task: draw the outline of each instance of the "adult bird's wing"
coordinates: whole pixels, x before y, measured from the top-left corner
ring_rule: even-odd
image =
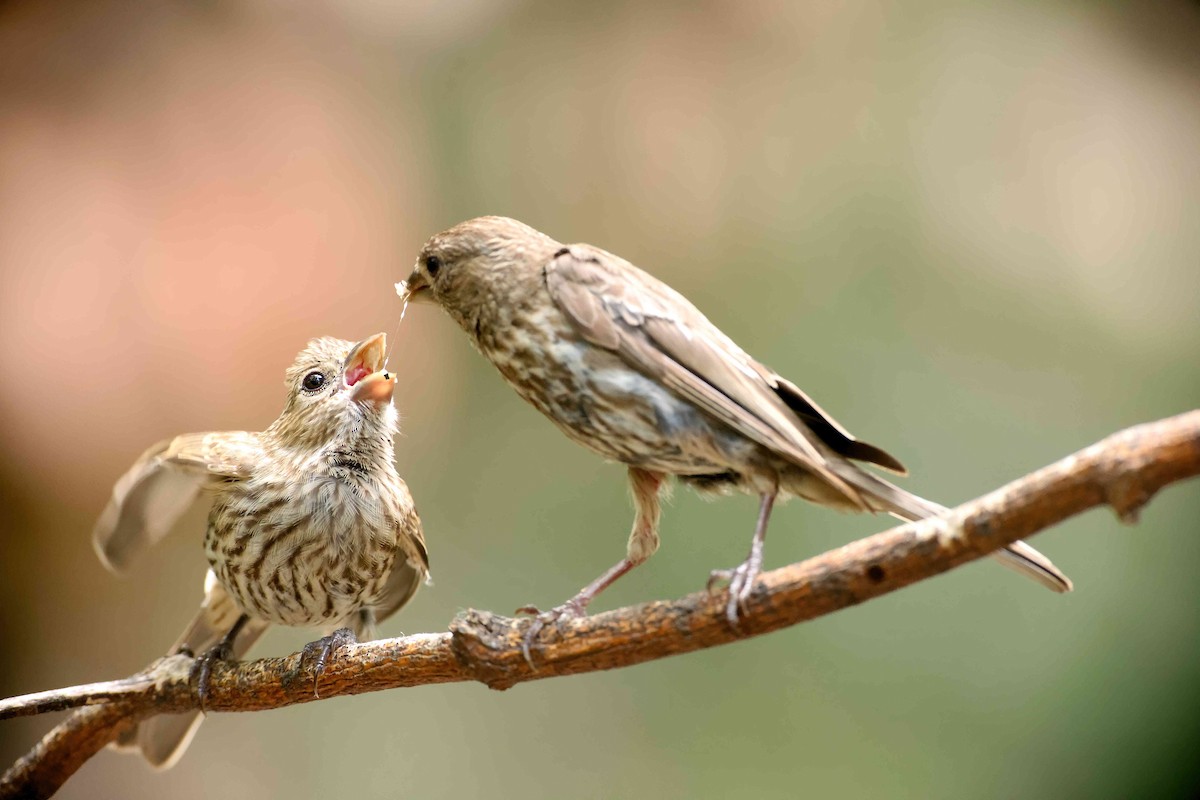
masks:
[[[619,353],[631,367],[658,381],[741,434],[822,478],[864,511],[871,508],[857,488],[835,473],[817,442],[846,457],[871,461],[894,470],[904,470],[898,461],[877,448],[857,441],[794,386],[753,360],[679,293],[619,257],[588,245],[573,245],[560,249],[546,269],[546,284],[553,300],[591,344]]]
[[[621,258],[587,244],[560,248],[545,270],[546,285],[553,300],[588,342],[619,354],[632,367],[661,383],[749,438],[825,480],[861,509],[887,511],[905,519],[917,519],[942,513],[945,508],[907,492],[837,456],[868,462],[903,474],[902,464],[883,450],[856,439],[793,384],[752,359],[679,293]],[[1040,553],[1021,541],[994,554],[1006,564],[1056,591],[1071,591],[1071,581]],[[816,441],[833,453],[826,458]]]
[[[123,572],[136,556],[167,534],[178,519],[193,503],[203,488],[213,481],[247,479],[262,449],[257,434],[242,432],[186,434],[158,443],[146,451],[115,484],[110,500],[93,529],[93,544],[102,562],[113,572]]]

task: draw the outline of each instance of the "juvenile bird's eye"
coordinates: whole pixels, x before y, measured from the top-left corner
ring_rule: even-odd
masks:
[[[425,264],[427,271],[431,278],[436,277],[442,266],[440,259],[435,256],[429,256],[426,260],[426,264]]]
[[[302,381],[302,388],[308,392],[314,392],[318,390],[325,384],[326,378],[322,372],[318,371],[314,371],[307,374]]]

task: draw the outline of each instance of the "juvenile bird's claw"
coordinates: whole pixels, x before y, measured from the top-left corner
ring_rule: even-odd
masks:
[[[232,654],[232,642],[224,638],[223,640],[197,657],[192,667],[190,679],[195,681],[199,708],[206,714],[209,696],[209,685],[213,663],[219,661],[230,661]]]
[[[209,694],[209,683],[213,662],[218,661],[227,661],[232,659],[234,644],[240,632],[248,621],[248,617],[243,613],[230,628],[216,645],[210,648],[195,660],[189,678],[195,680],[197,685],[197,698],[199,707],[202,713],[206,713]],[[191,648],[185,644],[178,649],[180,653],[191,653]]]
[[[349,627],[343,627],[322,638],[306,644],[301,653],[301,666],[307,661],[313,661],[313,686],[314,696],[319,697],[319,681],[331,656],[344,646],[357,643],[357,637]]]
[[[586,603],[582,602],[577,598],[573,598],[562,604],[544,612],[532,605],[523,606],[517,609],[514,613],[521,615],[532,615],[533,617],[522,639],[521,649],[525,660],[531,669],[536,669],[532,656],[532,645],[542,630],[549,624],[556,624],[563,619],[571,619],[586,616]]]

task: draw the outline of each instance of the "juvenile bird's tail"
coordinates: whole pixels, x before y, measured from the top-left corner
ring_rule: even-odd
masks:
[[[845,461],[846,468],[837,470],[837,474],[861,492],[869,504],[907,521],[914,521],[943,514],[948,508],[908,492]],[[1001,564],[1034,580],[1053,591],[1062,593],[1071,591],[1073,587],[1072,581],[1046,557],[1034,548],[1022,541],[1018,541],[990,554]]]
[[[202,712],[194,711],[180,714],[160,715],[147,719],[123,735],[114,745],[117,749],[141,752],[144,758],[155,768],[166,769],[175,764],[185,751],[203,719]],[[205,599],[198,613],[169,652],[174,655],[184,648],[198,657],[217,645],[237,620],[241,613],[210,570],[207,574]],[[231,658],[240,660],[268,627],[267,623],[250,618],[243,626],[233,643]]]

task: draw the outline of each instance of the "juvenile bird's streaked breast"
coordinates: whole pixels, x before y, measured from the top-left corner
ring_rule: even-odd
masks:
[[[221,582],[244,610],[271,623],[299,626],[337,627],[360,609],[374,604],[381,593],[396,557],[398,536],[412,511],[408,492],[396,477],[397,486],[384,486],[376,476],[357,474],[355,470],[333,465],[300,478],[272,476],[269,469],[253,480],[226,485],[211,509],[205,544],[207,558]]]

